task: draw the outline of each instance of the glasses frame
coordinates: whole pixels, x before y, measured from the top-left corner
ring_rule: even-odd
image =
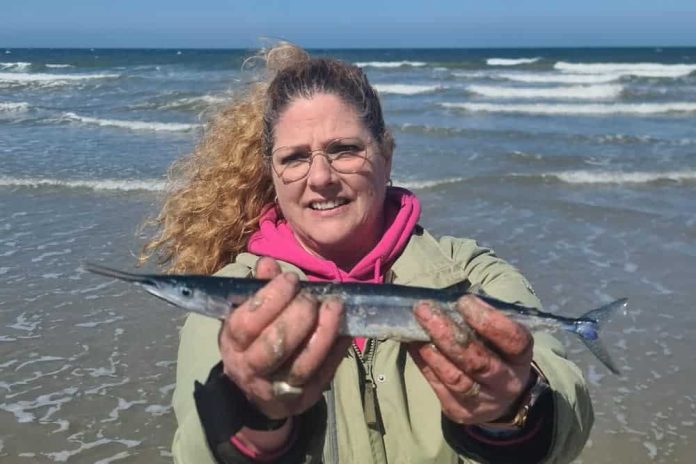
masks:
[[[281,146],[273,150],[266,158],[272,169],[278,177],[285,184],[297,182],[304,179],[308,176],[315,157],[320,156],[324,157],[332,170],[340,174],[355,174],[361,171],[365,164],[372,163],[368,150],[371,144],[371,140],[365,141],[356,137],[345,137],[334,139],[328,142],[323,148],[312,150],[306,150],[304,153],[309,156],[301,162],[308,164],[305,174],[297,178],[289,179],[283,176],[287,167],[279,171],[273,161],[274,156],[279,150],[292,147]],[[341,170],[336,168],[333,164],[336,158],[332,159],[331,155],[325,151],[333,145],[342,141],[347,141],[346,145],[356,144],[357,142],[364,147],[356,157],[363,160],[358,168],[351,170]]]

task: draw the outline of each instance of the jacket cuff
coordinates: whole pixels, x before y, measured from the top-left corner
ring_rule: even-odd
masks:
[[[530,416],[525,425],[515,437],[506,436],[497,438],[479,433],[473,427],[457,424],[442,415],[442,427],[443,435],[448,444],[459,454],[486,463],[502,463],[529,464],[542,462],[549,452],[554,430],[553,418],[554,414],[553,395],[547,391],[539,399],[530,412]]]
[[[230,440],[245,426],[257,430],[269,429],[269,424],[273,427],[272,421],[259,412],[246,398],[241,389],[224,374],[221,361],[213,367],[204,385],[195,381],[194,396],[196,407],[210,451],[218,463],[251,463],[256,461],[243,453]],[[326,424],[326,406],[323,399],[304,413],[294,418],[293,425],[296,430],[291,437],[294,441],[281,458],[283,462],[312,462],[306,456],[313,455],[321,456]]]

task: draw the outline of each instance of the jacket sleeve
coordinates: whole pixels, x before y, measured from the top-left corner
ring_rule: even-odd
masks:
[[[558,340],[546,333],[535,333],[534,360],[547,379],[551,389],[552,404],[548,410],[552,418],[548,418],[552,429],[550,445],[544,463],[563,463],[570,462],[580,454],[588,438],[594,419],[592,406],[587,386],[578,367],[567,359],[565,350]],[[534,307],[541,308],[541,304],[529,283],[516,268],[496,256],[491,250],[480,247],[472,240],[457,239],[450,237],[442,237],[439,245],[467,270],[468,278],[471,284],[479,284],[488,294],[505,301],[514,302]],[[496,462],[496,447],[490,447],[482,457],[484,461]]]
[[[180,341],[177,362],[176,384],[173,396],[173,406],[178,426],[173,439],[172,450],[174,462],[179,463],[214,464],[219,462],[230,463],[248,463],[252,461],[240,452],[231,444],[223,444],[216,449],[217,459],[211,451],[194,401],[194,386],[196,382],[205,383],[213,366],[220,362],[220,358],[217,340],[221,321],[190,313],[180,331]],[[287,453],[285,462],[316,462],[321,458],[325,423],[325,403],[321,401],[296,419],[298,430],[295,443]],[[248,276],[250,272],[247,266],[234,265],[223,269],[220,275]]]

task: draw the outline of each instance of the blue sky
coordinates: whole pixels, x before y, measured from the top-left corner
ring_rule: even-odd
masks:
[[[0,31],[0,47],[160,47],[183,48],[241,48],[258,47],[260,37],[283,38],[311,48],[417,47],[654,46],[696,46],[696,0],[482,0],[474,2],[463,0],[342,1],[276,0],[0,0],[2,16]]]

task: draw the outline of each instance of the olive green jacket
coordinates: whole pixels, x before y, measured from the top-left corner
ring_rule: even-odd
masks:
[[[305,450],[300,453],[303,462],[380,463],[436,463],[479,462],[456,454],[442,436],[440,402],[403,346],[391,340],[379,340],[369,344],[362,358],[352,348],[340,365],[330,388],[322,401],[302,416],[312,417],[301,422],[306,430],[299,430]],[[437,240],[418,227],[403,252],[390,269],[386,280],[397,284],[441,288],[464,282],[479,284],[486,293],[499,299],[539,307],[540,303],[527,282],[517,270],[471,240],[446,237]],[[204,382],[212,366],[220,361],[217,340],[220,321],[190,314],[182,328],[173,405],[179,425],[172,445],[175,462],[203,464],[216,462],[209,450],[193,399],[193,381]],[[566,359],[564,350],[558,341],[546,334],[538,333],[535,337],[534,358],[552,388],[555,415],[552,445],[545,462],[554,463],[569,462],[580,453],[588,437],[593,421],[593,412],[586,386],[578,368]],[[238,256],[236,262],[223,268],[219,274],[229,276],[250,276],[258,257],[244,252]],[[304,274],[293,265],[281,263],[282,268]],[[229,462],[251,462],[240,454]],[[361,394],[360,384],[367,386]]]

